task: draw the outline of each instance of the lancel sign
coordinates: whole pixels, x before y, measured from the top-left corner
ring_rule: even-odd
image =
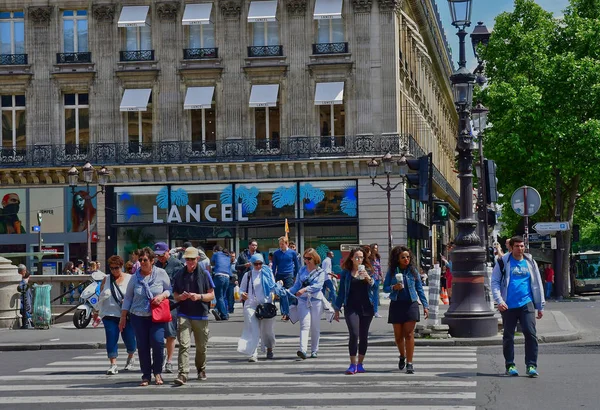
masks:
[[[232,204],[220,204],[220,215],[216,216],[219,205],[215,204],[210,204],[202,209],[200,204],[192,205],[186,205],[184,210],[182,206],[178,206],[174,204],[167,210],[159,210],[157,205],[153,205],[153,223],[157,224],[168,223],[186,223],[207,221],[208,222],[230,222],[234,221],[233,210]],[[247,217],[243,215],[243,204],[238,203],[235,221],[248,221]],[[218,217],[220,216],[220,221]]]

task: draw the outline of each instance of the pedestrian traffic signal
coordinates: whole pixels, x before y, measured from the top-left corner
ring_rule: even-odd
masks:
[[[414,159],[408,159],[407,163],[409,170],[418,171],[417,173],[408,173],[406,176],[407,182],[415,188],[407,188],[406,191],[407,195],[412,199],[427,203],[429,200],[429,157],[427,155]]]
[[[495,210],[491,209],[487,209],[487,226],[493,228],[497,223],[497,215]]]
[[[488,247],[487,250],[488,261],[490,262],[494,262],[495,258],[495,251],[494,247]]]
[[[444,225],[449,219],[450,212],[449,209],[449,203],[445,202],[434,202],[433,207],[432,224]]]
[[[498,201],[498,197],[497,184],[498,180],[496,177],[496,163],[492,160],[485,159],[484,162],[485,175],[486,189],[486,203],[489,204],[494,203]]]
[[[432,261],[432,256],[431,249],[427,248],[422,248],[421,251],[420,265],[421,267],[424,271],[428,271],[431,267]]]

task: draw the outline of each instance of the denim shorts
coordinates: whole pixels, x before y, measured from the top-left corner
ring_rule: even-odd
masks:
[[[175,309],[171,311],[172,317],[172,321],[165,324],[165,332],[164,337],[167,338],[176,338],[177,336],[177,310]]]

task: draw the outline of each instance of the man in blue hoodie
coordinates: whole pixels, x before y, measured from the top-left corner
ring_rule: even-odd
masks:
[[[537,319],[542,319],[545,302],[541,276],[536,263],[530,255],[525,253],[524,239],[520,236],[515,236],[510,239],[511,252],[507,252],[495,265],[492,275],[491,283],[493,296],[501,313],[503,322],[503,353],[505,360],[506,374],[512,376],[519,376],[514,360],[514,338],[517,322],[520,322],[525,339],[525,360],[528,377],[537,377],[539,374],[537,370],[538,344],[536,333],[535,310],[537,310]]]
[[[274,252],[273,257],[273,272],[275,276],[275,282],[282,280],[284,288],[288,289],[292,287],[294,283],[294,279],[299,270],[298,256],[296,251],[289,248],[289,243],[287,238],[283,236],[279,238],[279,249]]]

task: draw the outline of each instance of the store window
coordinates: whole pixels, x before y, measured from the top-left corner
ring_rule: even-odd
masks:
[[[339,273],[342,269],[340,265],[341,256],[340,246],[343,244],[354,244],[358,243],[358,224],[330,225],[325,226],[321,225],[310,225],[306,224],[304,228],[304,245],[303,249],[314,248],[321,257],[322,261],[325,258],[328,251],[332,251],[334,255],[332,262],[334,272]]]
[[[273,183],[271,184],[237,184],[235,187],[235,199],[236,204],[241,204],[242,214],[242,218],[254,219],[295,218],[297,205],[297,185],[294,183]]]
[[[168,186],[132,186],[130,187],[115,187],[114,191],[116,199],[116,223],[134,223],[145,222],[154,223],[155,220],[163,219],[169,205],[168,190]]]
[[[300,209],[300,218],[327,218],[350,217],[357,217],[358,213],[357,188],[356,181],[316,181],[300,183],[300,198],[302,205]]]
[[[162,225],[147,226],[117,227],[117,254],[122,257],[127,261],[130,257],[133,251],[145,247],[152,247],[157,242],[167,242],[168,238],[168,229],[166,225],[160,226]]]

